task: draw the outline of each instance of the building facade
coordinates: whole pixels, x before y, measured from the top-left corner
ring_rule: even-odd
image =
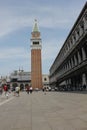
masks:
[[[15,71],[11,73],[9,77],[10,81],[9,83],[10,85],[11,86],[15,88],[17,85],[20,86],[21,91],[23,89],[24,90],[28,84],[30,87],[31,83],[31,73],[30,72],[26,72],[23,70],[15,70]],[[7,81],[7,83],[8,83],[8,82]]]
[[[37,20],[35,20],[35,22],[33,30],[31,34],[31,84],[33,89],[36,88],[37,88],[41,89],[42,87],[42,65],[41,52],[42,44],[41,46],[42,42],[41,44],[41,38],[39,28],[38,30]]]
[[[53,87],[58,87],[59,90],[83,90],[87,88],[87,1],[86,3],[77,19],[69,34],[62,47],[50,69],[50,85]]]
[[[42,77],[43,88],[49,87],[49,75],[47,74],[43,74]]]

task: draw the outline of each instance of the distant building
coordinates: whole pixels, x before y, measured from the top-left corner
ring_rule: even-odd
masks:
[[[26,87],[24,86],[31,85],[31,73],[30,72],[26,72],[23,70],[17,70],[19,71],[15,70],[12,74],[11,72],[10,79],[10,85],[15,87],[17,83],[21,88],[22,89]]]
[[[16,70],[12,73],[11,73],[9,77],[10,77],[10,85],[15,87],[16,83],[17,84],[22,88],[25,88],[27,86],[25,85],[30,85],[31,87],[31,72],[26,72],[23,70]],[[45,74],[43,74],[42,77],[42,81],[43,87],[48,86],[49,86],[49,75]]]
[[[9,77],[5,76],[1,76],[0,81],[0,85],[8,83],[7,82],[7,78]]]
[[[43,74],[42,77],[43,87],[49,87],[49,75],[45,74]]]

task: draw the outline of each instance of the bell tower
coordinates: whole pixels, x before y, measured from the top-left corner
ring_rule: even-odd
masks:
[[[37,20],[35,20],[34,26],[32,31],[31,34],[31,84],[33,89],[37,88],[41,89],[42,87],[42,66],[41,51],[42,46],[41,43],[42,45],[41,41],[40,32],[37,24]]]

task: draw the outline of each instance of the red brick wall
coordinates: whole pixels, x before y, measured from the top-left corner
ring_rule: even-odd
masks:
[[[31,80],[32,88],[42,88],[42,69],[41,56],[41,50],[39,49],[34,49],[36,50],[32,49],[31,52]]]

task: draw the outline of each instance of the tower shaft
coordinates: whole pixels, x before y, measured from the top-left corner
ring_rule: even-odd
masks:
[[[42,69],[41,65],[42,67],[41,62],[41,50],[40,49],[34,50],[36,49],[32,50],[31,51],[31,68],[32,72],[31,70],[32,83],[32,87],[35,88],[40,88],[38,89],[42,88],[42,71],[41,67]]]

